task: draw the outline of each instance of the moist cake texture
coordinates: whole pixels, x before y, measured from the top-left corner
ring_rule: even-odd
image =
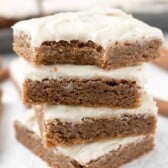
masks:
[[[45,79],[42,81],[37,81],[25,80],[23,87],[23,100],[25,104],[39,104],[43,103],[54,104],[77,105],[90,106],[110,106],[108,107],[132,108],[136,107],[140,105],[140,98],[141,96],[140,87],[134,82],[122,80],[113,80],[91,79],[87,80],[73,79],[59,79],[53,80]]]
[[[159,56],[158,49],[163,44],[163,35],[159,29],[149,26],[142,22],[137,20],[121,11],[116,9],[101,8],[99,9],[94,9],[86,11],[65,13],[61,13],[46,17],[19,22],[13,26],[14,32],[14,49],[17,54],[23,57],[32,64],[49,64],[62,63],[75,64],[96,65],[102,68],[108,69],[141,64],[142,62],[149,61],[158,57]]]
[[[153,135],[145,136],[139,136],[119,139],[99,142],[92,143],[86,144],[82,144],[67,146],[66,145],[58,146],[57,148],[49,149],[43,147],[41,139],[39,135],[39,131],[36,124],[32,120],[23,124],[19,121],[15,122],[15,132],[17,140],[20,142],[30,150],[42,159],[47,162],[50,167],[54,168],[58,167],[65,168],[95,168],[99,167],[112,168],[116,168],[150,151],[153,147]]]
[[[36,67],[29,64],[25,61],[21,59],[17,60],[11,65],[14,70],[15,74],[21,74],[21,79],[19,83],[23,92],[23,99],[24,103],[29,104],[39,104],[43,103],[54,104],[79,105],[90,106],[98,106],[121,107],[126,107],[131,108],[139,106],[141,101],[141,95],[143,91],[142,85],[144,81],[142,69],[140,66],[132,67],[127,67],[114,70],[104,70],[95,66],[90,66],[62,65],[58,64],[50,66],[43,65]]]
[[[98,141],[105,139],[112,139],[122,137],[136,136],[140,135],[153,134],[155,131],[156,123],[157,109],[155,103],[151,97],[145,94],[142,98],[142,104],[139,108],[129,109],[114,109],[102,107],[96,108],[92,107],[70,106],[59,105],[55,106],[41,105],[34,107],[37,114],[38,122],[41,132],[42,138],[46,147],[53,147],[59,144],[74,144]]]

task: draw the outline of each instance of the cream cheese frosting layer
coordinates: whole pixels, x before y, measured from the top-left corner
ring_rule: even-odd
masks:
[[[77,161],[82,165],[84,165],[88,163],[92,160],[94,160],[110,152],[119,148],[119,147],[123,147],[129,144],[136,143],[138,143],[144,140],[145,136],[137,136],[133,137],[121,138],[119,139],[107,140],[96,142],[82,144],[70,145],[60,145],[53,149],[53,151],[58,152],[60,152],[65,155]],[[35,132],[38,136],[40,136],[39,131],[35,117],[32,116],[31,118],[27,118],[27,121],[23,123],[24,122],[20,121],[31,130]]]
[[[90,162],[90,161],[98,159],[100,157],[104,156],[104,155],[114,151],[118,149],[118,148],[122,148],[130,144],[134,144],[139,143],[145,139],[145,136],[134,136],[136,137],[131,137],[116,139],[103,141],[90,143],[84,144],[71,145],[63,146],[59,146],[54,150],[59,151],[65,155],[71,157],[82,165],[84,165]]]
[[[16,58],[18,59],[14,59],[9,65],[9,67],[10,75],[12,79],[20,90],[22,89],[22,85],[24,81],[24,74],[23,70],[24,70],[20,60],[20,58]]]
[[[117,41],[138,41],[142,42],[145,40],[158,39],[163,40],[163,36],[162,32],[158,29],[150,26],[117,9],[107,8],[96,8],[85,11],[61,13],[46,17],[24,21],[19,22],[13,26],[14,32],[14,36],[21,32],[28,34],[31,38],[31,45],[35,47],[39,47],[44,41],[58,41],[63,40],[67,41],[72,40],[79,40],[84,42],[90,40],[91,40],[101,45],[106,48],[110,44],[114,43]]]
[[[19,84],[19,86],[21,86],[25,79],[37,80],[50,79],[55,79],[67,77],[79,78],[81,79],[100,78],[119,79],[135,81],[140,84],[144,83],[145,81],[143,71],[143,66],[133,66],[115,69],[113,70],[105,70],[100,68],[96,66],[88,65],[77,65],[63,64],[45,65],[35,66],[31,65],[21,58],[20,58],[13,61],[10,66],[12,73],[16,79]]]
[[[21,121],[26,127],[31,128],[31,130],[37,134],[39,136],[41,136],[41,134],[37,123],[35,113],[34,108],[29,108],[31,109],[27,109],[25,113],[26,113],[26,114],[24,118],[20,119]]]
[[[125,114],[136,115],[143,114],[145,117],[151,115],[157,116],[157,108],[155,102],[154,102],[152,97],[146,94],[145,93],[142,97],[142,102],[140,107],[132,109],[120,109],[101,107],[98,108],[94,107],[90,107],[76,106],[56,105],[43,105],[43,110],[44,120],[47,122],[51,120],[58,119],[62,121],[74,122],[78,122],[82,121],[86,118],[105,118],[116,117],[120,117]],[[40,107],[42,106],[36,106],[36,108]]]

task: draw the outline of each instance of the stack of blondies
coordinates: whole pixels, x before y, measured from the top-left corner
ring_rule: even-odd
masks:
[[[151,96],[148,95],[144,89],[145,79],[143,73],[143,68],[142,63],[155,59],[159,57],[158,49],[163,44],[163,36],[160,30],[135,19],[131,16],[117,9],[99,8],[77,12],[59,13],[51,16],[23,21],[19,22],[13,26],[14,34],[14,51],[21,57],[12,62],[10,69],[12,78],[22,93],[23,103],[29,106],[29,116],[26,121],[21,119],[15,122],[15,131],[17,140],[46,162],[50,167],[57,168],[116,168],[152,150],[154,143],[154,135],[156,126],[157,114],[157,108]]]

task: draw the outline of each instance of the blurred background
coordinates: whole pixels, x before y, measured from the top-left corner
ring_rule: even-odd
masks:
[[[0,64],[8,65],[12,59],[16,57],[12,50],[12,31],[11,26],[18,21],[36,17],[45,16],[59,12],[76,11],[98,6],[105,6],[119,8],[131,14],[135,17],[153,26],[159,27],[164,31],[165,41],[164,47],[160,51],[163,56],[159,61],[149,64],[145,66],[146,74],[148,81],[146,88],[150,94],[152,94],[158,100],[164,100],[159,107],[163,107],[165,109],[159,109],[160,114],[158,118],[158,126],[156,138],[156,146],[155,151],[148,156],[137,161],[128,166],[130,168],[143,168],[141,167],[150,168],[168,168],[168,93],[168,51],[167,47],[168,41],[168,0],[0,0]],[[0,168],[9,168],[14,166],[18,168],[42,168],[41,161],[35,158],[18,143],[16,141],[13,134],[13,120],[15,116],[23,115],[23,107],[20,106],[21,102],[15,88],[9,80],[1,84],[1,88],[3,89],[3,100],[4,104],[3,115],[0,119],[1,128],[0,137],[0,147]]]

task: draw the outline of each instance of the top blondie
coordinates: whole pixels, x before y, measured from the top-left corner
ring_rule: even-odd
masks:
[[[159,57],[158,48],[163,44],[163,35],[161,30],[150,26],[117,9],[107,8],[96,8],[85,11],[58,13],[54,15],[50,16],[22,21],[17,23],[13,26],[14,34],[14,50],[18,55],[23,57],[30,63],[36,65],[45,64],[54,64],[58,63],[69,64],[96,65],[105,69],[110,69],[140,64],[144,62],[150,61],[158,57]]]

